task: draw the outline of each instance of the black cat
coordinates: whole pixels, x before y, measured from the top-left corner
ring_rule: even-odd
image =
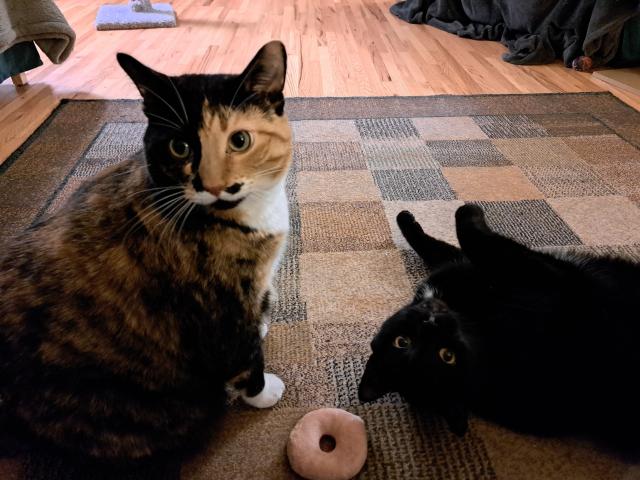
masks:
[[[554,255],[535,251],[489,230],[480,207],[465,204],[456,212],[456,226],[460,249],[426,235],[408,211],[400,212],[397,220],[403,235],[432,271],[418,290],[414,300],[387,320],[372,342],[372,353],[359,387],[361,401],[371,401],[388,392],[398,391],[414,404],[431,407],[444,416],[451,430],[460,435],[467,431],[468,410],[516,430],[548,435],[585,434],[627,446],[637,446],[640,423],[640,392],[635,384],[640,367],[640,266],[621,259],[592,257],[578,254]]]

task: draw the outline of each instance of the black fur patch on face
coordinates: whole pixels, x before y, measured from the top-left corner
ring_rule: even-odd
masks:
[[[286,72],[286,52],[281,42],[270,42],[261,49],[243,72],[237,75],[222,74],[208,75],[186,75],[171,77],[155,71],[128,55],[119,53],[117,59],[121,66],[135,83],[143,98],[143,108],[149,122],[144,138],[144,146],[150,174],[157,186],[186,185],[190,180],[187,170],[197,174],[201,159],[201,146],[198,132],[203,122],[203,107],[206,103],[212,111],[221,111],[225,108],[244,110],[250,107],[256,107],[268,115],[282,116],[284,111],[283,89]],[[184,159],[171,156],[170,141],[184,142],[189,145],[188,154]],[[238,204],[224,201],[213,207],[217,209],[230,209]],[[196,175],[193,185],[197,191],[203,191],[202,181]]]

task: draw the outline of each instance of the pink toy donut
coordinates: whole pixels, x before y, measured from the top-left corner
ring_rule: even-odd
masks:
[[[290,434],[287,446],[287,453],[291,467],[299,475],[309,480],[347,480],[353,477],[362,469],[367,457],[367,440],[364,422],[361,418],[343,410],[335,408],[323,408],[308,413],[298,422]]]

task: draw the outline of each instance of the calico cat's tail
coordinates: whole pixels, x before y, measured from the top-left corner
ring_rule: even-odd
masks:
[[[401,232],[409,244],[423,260],[428,268],[434,268],[446,263],[457,260],[462,258],[462,253],[460,249],[445,242],[432,237],[424,232],[421,226],[410,212],[405,210],[400,212],[397,216],[396,220]]]

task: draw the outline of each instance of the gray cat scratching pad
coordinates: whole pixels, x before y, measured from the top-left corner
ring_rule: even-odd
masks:
[[[136,29],[149,28],[165,28],[176,27],[177,25],[175,12],[170,4],[162,3],[154,3],[151,11],[145,11],[137,12],[132,9],[130,5],[104,5],[99,8],[96,20],[96,30],[102,30]]]

